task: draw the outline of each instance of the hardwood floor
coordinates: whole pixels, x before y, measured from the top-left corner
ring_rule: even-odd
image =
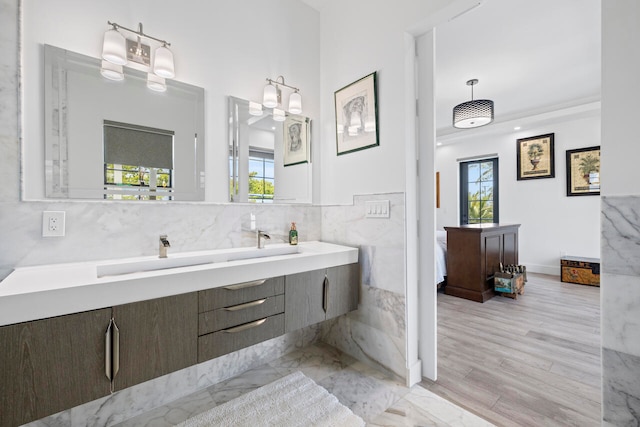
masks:
[[[420,385],[499,426],[597,426],[601,425],[600,304],[600,288],[559,282],[559,277],[530,273],[524,294],[518,300],[497,296],[482,304],[438,292],[438,379],[435,383],[424,379]]]

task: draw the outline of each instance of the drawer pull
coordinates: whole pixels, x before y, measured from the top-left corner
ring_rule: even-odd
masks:
[[[261,325],[266,322],[267,318],[263,318],[255,321],[238,326],[231,328],[223,330],[222,332],[227,333],[237,333],[256,327]]]
[[[231,312],[257,306],[262,304],[266,301],[266,297],[262,299],[250,302],[224,308],[225,311],[231,311]]]
[[[224,289],[231,290],[238,290],[250,287],[258,286],[263,284],[265,283],[267,279],[261,279],[263,280],[259,280],[241,283],[233,285],[225,286],[224,285]]]

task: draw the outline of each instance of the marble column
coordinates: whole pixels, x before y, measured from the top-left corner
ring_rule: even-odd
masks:
[[[640,422],[640,249],[640,196],[629,196],[625,197],[602,197],[602,240],[601,244],[602,280],[601,288],[602,334],[603,393],[603,425],[620,426],[638,426]]]

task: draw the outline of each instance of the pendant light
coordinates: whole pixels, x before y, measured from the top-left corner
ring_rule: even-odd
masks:
[[[126,39],[121,33],[117,31],[115,23],[112,29],[106,31],[104,35],[103,44],[102,58],[114,64],[120,65],[124,65],[127,63],[126,52]]]
[[[494,104],[492,100],[483,99],[477,100],[473,100],[473,86],[479,83],[477,79],[467,80],[466,84],[471,87],[471,101],[465,102],[454,107],[453,112],[453,127],[464,129],[478,127],[486,125],[492,122],[494,118]]]

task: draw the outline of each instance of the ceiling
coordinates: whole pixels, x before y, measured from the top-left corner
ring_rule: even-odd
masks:
[[[471,131],[454,129],[452,125],[452,110],[455,105],[471,99],[471,91],[465,81],[478,78],[479,82],[474,88],[474,99],[492,99],[495,104],[495,121],[483,129],[512,127],[520,122],[549,121],[555,117],[589,113],[599,110],[601,72],[600,35],[600,0],[477,0],[482,4],[436,28],[436,127],[439,138],[454,138]],[[325,0],[301,0],[320,11]]]

